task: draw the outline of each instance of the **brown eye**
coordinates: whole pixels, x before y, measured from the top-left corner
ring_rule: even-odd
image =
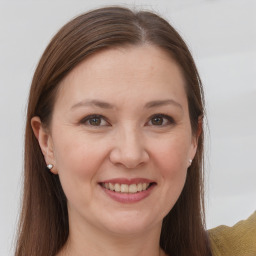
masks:
[[[95,117],[96,118],[92,118],[88,120],[89,124],[95,126],[99,126],[101,123],[101,118]]]
[[[162,117],[155,117],[151,119],[151,123],[154,125],[162,125],[164,120],[163,119]]]
[[[153,116],[152,116],[148,123],[148,125],[153,126],[161,126],[170,125],[175,123],[173,118],[170,116],[162,114],[158,114]]]
[[[103,116],[99,115],[90,115],[82,119],[80,123],[84,125],[91,126],[108,126],[109,124],[105,119]]]

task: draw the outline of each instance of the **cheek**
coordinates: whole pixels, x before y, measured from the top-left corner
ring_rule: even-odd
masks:
[[[99,143],[89,136],[87,136],[81,131],[74,131],[74,129],[61,129],[61,126],[55,135],[54,146],[54,153],[56,164],[58,168],[60,173],[71,173],[77,176],[77,175],[82,177],[88,175],[92,175],[95,169],[101,162],[104,157],[105,150],[104,146]]]
[[[189,152],[190,146],[187,139],[181,138],[174,138],[176,139],[171,139],[160,142],[156,145],[154,153],[154,161],[156,170],[158,170],[160,177],[159,184],[161,197],[158,202],[163,206],[163,218],[171,210],[178,199],[181,193],[185,183],[187,173],[188,159]]]
[[[154,152],[151,153],[154,157],[154,160],[159,167],[159,169],[163,178],[179,176],[183,176],[186,172],[188,165],[189,154],[191,145],[189,144],[189,140],[181,136],[182,137],[175,137],[157,142],[155,143]]]
[[[54,146],[55,144],[55,150],[54,154],[59,177],[64,191],[69,201],[74,201],[74,199],[81,196],[85,198],[90,196],[93,192],[92,188],[97,185],[96,179],[98,171],[105,157],[105,152],[104,147],[94,142],[94,143],[80,134],[72,133],[65,132],[65,137],[59,132],[55,137]]]
[[[95,157],[93,153],[94,150],[88,145],[80,145],[76,143],[72,142],[65,144],[65,141],[62,141],[60,147],[56,148],[55,158],[56,160],[56,165],[58,169],[59,174],[62,175],[72,175],[73,178],[77,177],[78,178],[82,178],[88,176],[92,174],[93,167],[96,163],[94,160]]]

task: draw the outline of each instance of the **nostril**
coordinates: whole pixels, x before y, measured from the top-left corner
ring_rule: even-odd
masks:
[[[110,154],[109,158],[112,163],[116,165],[116,164],[120,164],[124,166],[128,169],[134,169],[144,164],[148,161],[149,157],[148,155],[143,149],[135,151],[130,150],[126,148],[121,149],[117,148],[114,148],[110,153]]]

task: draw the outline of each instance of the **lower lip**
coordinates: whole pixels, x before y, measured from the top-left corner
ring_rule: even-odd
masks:
[[[140,201],[144,199],[150,195],[155,186],[155,184],[152,184],[147,190],[135,193],[121,193],[113,191],[112,191],[101,186],[101,187],[107,195],[116,201],[122,203],[135,203]]]

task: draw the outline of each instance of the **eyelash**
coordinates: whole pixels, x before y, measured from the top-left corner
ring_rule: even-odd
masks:
[[[88,122],[93,119],[101,119],[101,121],[103,120],[107,123],[108,123],[105,117],[101,115],[97,114],[91,114],[93,115],[89,115],[82,119],[80,122],[82,124],[91,126],[98,127],[102,126],[102,125],[98,125],[86,124]],[[107,126],[105,125],[103,125],[103,126]]]
[[[168,123],[163,125],[153,125],[156,126],[164,126],[171,125],[175,124],[175,122],[173,118],[171,116],[159,113],[157,114],[155,114],[150,117],[148,122],[155,118],[159,118],[159,117],[167,120]]]
[[[81,124],[86,125],[92,126],[95,127],[107,126],[111,126],[105,117],[101,115],[97,114],[92,114],[87,116],[80,121]],[[151,116],[147,122],[148,124],[151,120],[152,123],[152,119],[157,118],[161,118],[166,119],[168,123],[163,125],[162,124],[158,125],[151,125],[153,126],[157,126],[161,127],[169,125],[171,125],[175,124],[175,123],[174,119],[170,116],[165,114],[158,113]],[[89,121],[93,119],[100,119],[100,121],[104,120],[107,124],[103,125],[101,125],[101,123],[98,125],[93,125],[86,122],[91,122]]]

